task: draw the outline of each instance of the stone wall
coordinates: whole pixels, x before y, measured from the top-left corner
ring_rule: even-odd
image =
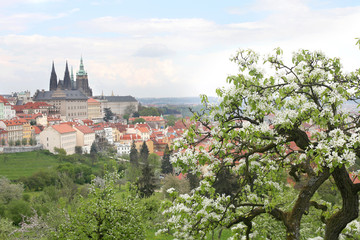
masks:
[[[36,146],[12,146],[0,147],[0,152],[7,153],[25,152],[35,151],[37,150],[41,150],[43,149],[43,145],[40,144]]]

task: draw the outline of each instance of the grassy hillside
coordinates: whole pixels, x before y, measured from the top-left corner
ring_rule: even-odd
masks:
[[[12,180],[24,176],[29,176],[41,169],[45,169],[50,168],[59,164],[59,163],[55,156],[51,155],[47,155],[40,151],[34,152],[17,153],[5,154],[0,154],[0,176],[4,176]]]

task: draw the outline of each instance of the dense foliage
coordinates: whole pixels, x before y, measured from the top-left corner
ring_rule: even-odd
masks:
[[[69,211],[69,220],[62,224],[54,234],[55,239],[139,239],[144,239],[144,231],[141,218],[141,214],[142,210],[136,197],[127,196],[118,200],[115,196],[115,182],[119,177],[115,174],[107,174],[104,179],[96,178],[93,180],[89,190],[89,196],[85,199],[81,198],[77,208],[73,211]]]

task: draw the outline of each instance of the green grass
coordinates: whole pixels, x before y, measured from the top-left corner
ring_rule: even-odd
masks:
[[[34,173],[42,169],[48,169],[58,165],[59,163],[55,156],[47,155],[40,151],[36,151],[34,152],[15,153],[7,154],[0,154],[0,176],[4,176],[12,180],[16,180],[20,177],[26,176],[30,176]]]

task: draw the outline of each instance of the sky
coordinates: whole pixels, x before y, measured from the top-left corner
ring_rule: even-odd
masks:
[[[360,1],[347,0],[214,0],[48,0],[0,0],[0,94],[29,90],[33,95],[37,88],[48,90],[52,64],[53,60],[58,78],[63,79],[66,60],[76,75],[82,57],[94,95],[131,95],[137,98],[146,97],[186,97],[203,95],[216,96],[215,89],[226,85],[227,76],[238,73],[237,66],[228,59],[238,50],[250,48],[260,53],[267,54],[277,47],[281,47],[288,56],[297,49],[320,50],[330,57],[340,57],[345,71],[352,71],[360,67],[360,51],[355,38],[360,38]]]

